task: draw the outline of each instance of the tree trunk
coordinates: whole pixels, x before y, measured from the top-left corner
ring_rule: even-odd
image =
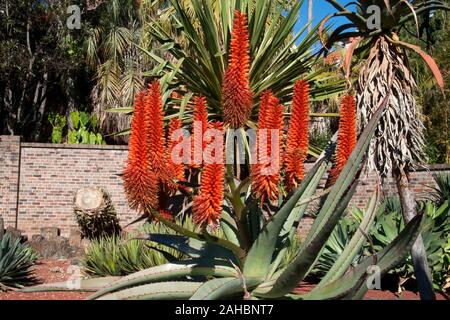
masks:
[[[0,215],[0,241],[2,240],[4,233],[4,221],[2,217]]]
[[[33,102],[37,109],[37,112],[35,122],[35,127],[33,136],[33,140],[37,142],[40,140],[41,132],[46,108],[47,96],[47,92],[48,74],[46,71],[43,76],[43,84],[38,83],[35,96]]]
[[[104,189],[97,187],[85,187],[78,189],[73,200],[75,217],[79,225],[82,236],[89,239],[96,239],[107,236],[111,236],[119,234],[121,230],[116,212],[112,203],[110,195]]]
[[[76,111],[75,101],[74,96],[75,98],[75,83],[74,78],[73,78],[71,73],[69,71],[69,76],[68,74],[66,82],[67,92],[67,104],[66,113],[67,125],[69,130],[74,130],[74,126],[71,118],[70,115],[72,112]]]
[[[419,234],[411,250],[411,255],[416,279],[420,296],[422,300],[435,300],[436,298],[433,287],[431,274],[423,241],[422,236]],[[417,214],[416,209],[416,204],[414,196],[409,187],[409,180],[407,175],[403,169],[399,169],[395,176],[402,208],[403,220],[407,223]]]
[[[308,28],[308,32],[311,32],[312,30],[313,13],[313,0],[309,0],[308,3],[308,20],[309,24]]]

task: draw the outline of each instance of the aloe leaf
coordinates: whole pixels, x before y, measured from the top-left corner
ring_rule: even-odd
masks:
[[[324,277],[316,287],[318,289],[340,278],[347,271],[356,255],[361,249],[366,240],[366,237],[374,221],[377,211],[377,205],[379,198],[379,190],[377,189],[370,200],[362,222],[361,223],[345,249]]]
[[[412,219],[397,237],[386,247],[374,256],[370,256],[365,259],[351,271],[337,280],[321,288],[314,289],[309,293],[305,295],[299,296],[299,298],[306,299],[351,299],[364,296],[368,289],[366,282],[368,276],[367,271],[370,266],[375,265],[380,268],[380,277],[404,260],[408,254],[415,240],[420,232],[423,216],[419,215]]]
[[[275,282],[273,288],[263,295],[274,298],[283,296],[295,288],[298,283],[304,278],[320,252],[338,220],[346,208],[347,204],[350,200],[357,183],[355,180],[360,171],[360,164],[365,155],[380,118],[388,101],[389,93],[382,101],[379,108],[374,114],[359,138],[358,142],[348,160],[337,180],[326,199],[320,210],[300,252],[294,260],[278,278]],[[347,190],[351,186],[350,191]]]
[[[21,292],[38,292],[61,291],[85,291],[83,292],[92,291],[96,291],[100,290],[106,286],[120,279],[122,277],[101,277],[99,278],[94,278],[75,280],[71,281],[71,280],[60,282],[39,285],[22,289]]]
[[[319,160],[300,185],[298,189],[286,203],[272,218],[263,228],[255,241],[248,254],[244,266],[243,273],[245,277],[266,277],[269,270],[272,259],[279,235],[286,220],[307,188],[309,183],[323,163],[324,159]]]
[[[154,210],[153,209],[152,214],[158,218],[158,220],[171,229],[187,237],[214,244],[219,245],[230,250],[235,253],[235,255],[240,259],[245,258],[245,253],[240,247],[233,243],[224,239],[219,238],[208,234],[200,234],[187,229],[181,226],[166,219],[160,215],[158,211]]]
[[[214,260],[209,261],[205,260],[193,260],[177,263],[171,263],[158,266],[147,269],[131,274],[111,283],[103,288],[103,289],[90,296],[88,299],[94,299],[109,293],[133,286],[137,286],[153,282],[159,282],[189,276],[205,276],[228,277],[237,276],[237,272],[234,268],[225,266]]]
[[[202,282],[174,281],[172,282],[160,282],[147,284],[126,289],[108,294],[101,297],[97,300],[164,300],[187,299],[201,286]]]
[[[278,298],[283,296],[295,288],[304,278],[308,273],[313,265],[317,260],[322,249],[337,222],[345,211],[356,189],[357,184],[356,181],[344,197],[339,205],[329,217],[329,221],[318,235],[312,242],[303,244],[300,251],[291,263],[279,275],[275,280],[272,287],[268,291],[260,290],[255,291],[260,297]]]
[[[189,300],[212,300],[228,298],[234,295],[241,293],[244,295],[245,292],[243,284],[241,279],[234,277],[227,277],[229,278],[215,279],[211,280],[203,284],[195,293]],[[250,290],[261,282],[261,279],[255,278],[245,278],[245,286],[247,290],[251,289]]]
[[[284,223],[282,231],[279,237],[279,241],[285,241],[289,244],[293,242],[297,229],[297,224],[301,219],[308,205],[308,203],[301,204],[313,195],[317,188],[328,166],[328,162],[323,161],[314,175],[310,181],[303,194],[300,198],[298,202]],[[285,245],[279,252],[276,256],[275,261],[272,263],[268,277],[272,276],[275,272],[279,266],[283,259],[289,247]]]
[[[145,239],[151,241],[164,245],[179,251],[193,258],[203,258],[212,257],[216,259],[232,260],[235,263],[239,263],[232,251],[229,250],[219,245],[210,242],[202,241],[192,238],[185,236],[165,234],[147,234]]]
[[[222,213],[221,220],[221,227],[227,240],[236,245],[240,245],[239,239],[238,232],[235,221],[234,220],[228,212],[224,210]]]

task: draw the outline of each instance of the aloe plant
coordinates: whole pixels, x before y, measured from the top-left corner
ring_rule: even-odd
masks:
[[[310,232],[295,258],[286,266],[279,268],[289,242],[294,240],[295,232],[291,232],[294,225],[300,220],[308,202],[317,197],[316,190],[330,162],[330,156],[325,154],[319,159],[297,189],[281,208],[259,231],[248,252],[243,252],[237,240],[240,235],[229,214],[224,216],[221,223],[229,226],[224,239],[216,238],[206,233],[189,232],[161,217],[157,211],[153,212],[164,224],[175,229],[185,236],[156,235],[152,234],[148,236],[149,240],[163,244],[181,251],[191,258],[184,260],[149,269],[121,278],[92,295],[90,299],[162,299],[166,298],[215,299],[235,297],[260,299],[265,298],[321,299],[344,298],[361,298],[367,290],[365,284],[367,268],[376,261],[383,274],[404,259],[420,229],[422,217],[415,218],[392,243],[373,257],[369,257],[364,260],[349,273],[345,273],[353,258],[362,246],[363,233],[357,234],[333,268],[333,274],[327,277],[311,292],[302,296],[294,295],[290,292],[304,279],[314,264],[334,227],[341,217],[356,188],[360,164],[364,157],[378,120],[383,111],[385,100],[366,128],[337,181],[325,198]],[[378,198],[377,192],[369,203],[365,217],[360,227],[366,231],[373,220]],[[241,198],[242,194],[246,194],[244,185],[234,196]],[[182,281],[188,276],[195,276],[196,281],[188,282]],[[253,208],[244,206],[243,211],[250,216]]]
[[[361,165],[377,123],[384,110],[387,99],[385,99],[365,129],[336,182],[326,193],[317,191],[320,182],[331,162],[331,152],[323,153],[295,191],[272,218],[260,228],[260,222],[255,219],[248,219],[248,227],[258,232],[248,250],[243,250],[239,242],[240,236],[239,227],[231,214],[225,213],[222,217],[222,227],[225,226],[224,238],[214,236],[205,231],[201,232],[190,231],[164,218],[156,210],[152,213],[163,223],[176,231],[180,235],[156,234],[148,234],[146,239],[175,249],[185,254],[188,258],[140,271],[116,280],[106,278],[107,285],[92,295],[90,299],[218,299],[224,298],[271,299],[287,298],[294,299],[354,299],[363,297],[368,288],[365,284],[367,276],[367,268],[376,262],[383,274],[403,260],[420,231],[422,217],[417,215],[391,243],[375,255],[366,258],[350,272],[345,273],[352,262],[353,258],[363,245],[364,235],[373,220],[378,200],[378,191],[373,195],[360,226],[362,232],[356,234],[332,268],[333,272],[323,278],[321,283],[312,291],[305,295],[290,294],[300,281],[302,281],[312,268],[331,233],[343,214],[356,188]],[[282,263],[288,247],[295,237],[295,226],[301,219],[308,203],[317,198],[323,198],[322,204],[310,232],[293,260],[287,264]],[[235,204],[242,214],[250,216],[255,213],[254,203],[246,205],[249,185],[244,181],[234,189]],[[48,285],[35,290],[54,290],[56,286]],[[85,282],[91,289],[93,284]],[[186,281],[191,276],[194,280]]]

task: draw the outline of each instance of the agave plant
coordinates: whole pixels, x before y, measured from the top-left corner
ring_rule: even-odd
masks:
[[[351,61],[354,53],[361,53],[366,60],[360,72],[357,87],[358,126],[362,129],[368,122],[375,109],[376,102],[388,92],[392,93],[386,113],[381,119],[370,148],[368,161],[369,169],[377,171],[382,177],[393,176],[396,181],[403,209],[403,215],[406,222],[410,221],[416,214],[414,197],[409,187],[408,171],[413,170],[413,162],[422,160],[424,143],[423,132],[423,125],[416,99],[414,95],[417,87],[414,77],[408,66],[408,61],[405,49],[418,53],[429,66],[439,86],[443,89],[444,83],[442,75],[435,61],[418,46],[401,41],[397,31],[407,23],[415,20],[418,35],[418,16],[429,15],[432,10],[449,10],[442,1],[437,1],[375,0],[351,2],[356,8],[354,13],[334,0],[326,0],[339,11],[324,19],[321,25],[321,30],[328,20],[334,17],[345,16],[350,22],[336,28],[325,43],[325,52],[338,40],[351,39],[345,59],[346,74],[350,74]],[[422,299],[435,299],[430,272],[427,263],[422,238],[419,236],[412,252],[418,284]],[[374,23],[374,14],[369,8],[379,8],[379,24]]]
[[[358,208],[354,208],[350,210],[351,215],[343,217],[339,223],[335,228],[327,241],[321,254],[311,273],[319,277],[325,276],[333,266],[335,262],[342,254],[347,246],[348,246],[353,234],[359,232],[358,227],[366,213],[368,208],[365,211]],[[363,250],[361,249],[355,256],[351,264],[352,267],[357,264],[362,258]]]
[[[0,238],[0,290],[7,290],[13,288],[21,288],[24,286],[35,284],[36,279],[33,275],[32,267],[37,259],[37,254],[28,246],[21,243],[19,238],[15,239],[7,232],[1,240]]]

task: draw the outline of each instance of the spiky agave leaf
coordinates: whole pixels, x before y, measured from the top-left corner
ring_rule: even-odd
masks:
[[[20,238],[13,239],[10,233],[6,233],[0,241],[0,291],[12,288],[20,288],[24,286],[34,284],[37,280],[33,273],[32,267],[37,259],[36,253],[28,245],[20,243]]]

